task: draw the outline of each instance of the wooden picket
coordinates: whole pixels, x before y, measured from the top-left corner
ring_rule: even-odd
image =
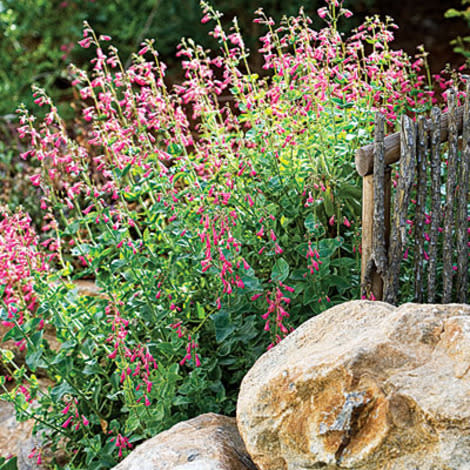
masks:
[[[356,155],[356,167],[363,180],[362,243],[362,295],[368,298],[382,299],[395,304],[399,301],[400,281],[400,272],[408,230],[407,222],[412,192],[415,196],[413,231],[414,242],[411,248],[414,254],[413,266],[414,278],[413,282],[414,302],[436,302],[436,289],[442,286],[442,296],[439,300],[444,304],[453,301],[466,302],[468,295],[468,225],[470,142],[470,84],[467,84],[465,105],[457,108],[457,94],[455,90],[449,90],[447,113],[443,113],[436,107],[432,109],[430,120],[421,115],[414,121],[406,115],[401,118],[400,132],[385,137],[385,118],[377,112],[375,123],[375,142],[359,149]],[[442,202],[441,159],[444,144],[447,153],[446,164],[445,199]],[[398,175],[392,206],[391,187],[391,164],[399,162]],[[438,265],[442,266],[442,271],[437,272]],[[436,263],[440,255],[442,263]]]

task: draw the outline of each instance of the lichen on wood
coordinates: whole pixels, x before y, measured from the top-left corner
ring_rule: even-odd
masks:
[[[441,110],[437,107],[433,107],[431,114],[431,127],[430,131],[431,151],[430,160],[431,158],[431,187],[430,191],[431,195],[431,217],[429,246],[428,281],[428,292],[427,301],[432,304],[435,300],[436,282],[436,271],[437,263],[439,227],[441,219],[441,195],[440,188],[441,184],[440,169],[441,165],[440,146]]]
[[[374,177],[374,222],[373,255],[378,273],[383,275],[387,267],[385,236],[385,169],[384,156],[385,148],[384,144],[385,126],[385,118],[381,113],[377,113],[375,121],[375,136]]]
[[[384,301],[395,304],[397,300],[399,284],[399,277],[401,261],[403,256],[403,250],[406,234],[406,219],[410,197],[410,190],[414,179],[416,155],[416,125],[409,117],[404,115],[401,120],[401,150],[399,178],[395,196],[393,224],[392,222],[389,253],[388,268],[385,278],[384,289]]]
[[[423,116],[419,116],[418,122],[416,164],[417,168],[417,178],[415,224],[414,264],[415,284],[415,301],[423,303],[424,284],[423,286],[424,270],[423,258],[424,252],[424,239],[425,213],[426,195],[427,177],[426,170],[427,166],[428,140],[428,136],[426,126],[426,120]]]
[[[456,252],[457,250],[457,263],[456,284],[457,298],[459,302],[463,303],[467,302],[468,280],[468,225],[469,183],[470,151],[470,84],[470,77],[466,85],[466,95],[464,107],[462,147],[460,158],[458,176],[457,211]]]
[[[443,294],[442,303],[450,303],[452,296],[453,272],[453,256],[454,220],[454,203],[456,187],[456,175],[458,155],[457,149],[458,141],[458,132],[456,114],[456,93],[454,89],[450,89],[448,93],[449,116],[448,141],[447,175],[446,188],[446,199],[443,224],[443,231],[444,235],[443,242]]]

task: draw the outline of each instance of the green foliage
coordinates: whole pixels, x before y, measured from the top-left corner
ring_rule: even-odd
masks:
[[[450,43],[454,46],[454,51],[461,54],[468,59],[470,58],[470,36],[465,36],[463,37],[459,36]],[[470,27],[470,6],[461,10],[455,8],[451,8],[446,11],[445,17],[451,19],[461,19],[465,21]],[[470,5],[470,0],[461,0],[461,6]]]
[[[0,457],[0,470],[17,470],[17,458],[15,457],[8,459],[6,459],[2,457]]]

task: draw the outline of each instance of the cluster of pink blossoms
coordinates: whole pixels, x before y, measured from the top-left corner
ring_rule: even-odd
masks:
[[[36,311],[38,299],[34,287],[34,273],[47,273],[49,269],[48,263],[51,258],[40,251],[39,239],[31,224],[31,218],[27,215],[20,212],[12,214],[6,212],[1,215],[0,226],[0,284],[3,288],[1,300],[5,310],[5,316],[2,320],[3,326],[12,327],[16,324],[21,324]],[[25,346],[24,340],[19,345],[22,350]],[[44,326],[44,321],[40,321],[39,328]]]
[[[115,442],[115,445],[118,449],[118,454],[119,458],[121,458],[124,450],[133,448],[131,443],[130,443],[128,438],[124,436],[120,433],[118,433],[117,436],[110,438],[110,442]]]
[[[70,426],[76,431],[78,431],[81,425],[88,427],[89,421],[84,415],[79,413],[78,408],[78,400],[75,398],[70,398],[61,412],[66,418],[62,425],[62,428],[67,428]]]
[[[126,342],[129,333],[128,331],[129,321],[123,318],[117,308],[113,308],[111,304],[106,307],[106,312],[109,316],[108,321],[111,325],[112,332],[105,341],[113,345],[113,351],[108,354],[108,358],[114,360],[120,369],[120,383],[123,384],[127,377],[134,385],[134,391],[140,395],[136,400],[137,404],[143,400],[145,406],[150,406],[151,402],[149,396],[152,390],[153,383],[151,379],[151,373],[158,368],[157,362],[146,346],[142,344],[129,347]]]

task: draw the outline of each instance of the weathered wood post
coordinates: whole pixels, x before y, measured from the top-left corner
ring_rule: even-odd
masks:
[[[363,177],[362,239],[361,276],[362,295],[379,300],[383,298],[383,276],[387,267],[387,256],[390,214],[390,171],[385,165],[385,118],[381,113],[377,113],[375,123],[375,138],[373,155],[360,155],[360,150],[356,156],[356,163],[358,167],[358,157],[367,173]],[[369,169],[369,157],[373,163],[373,167]]]
[[[427,286],[428,290],[427,299],[428,304],[435,302],[436,286],[436,272],[438,248],[438,230],[441,222],[441,206],[440,187],[441,183],[440,168],[441,119],[441,112],[439,108],[434,107],[431,112],[430,138],[431,142],[431,153],[430,158],[431,166],[430,170],[431,182],[431,186],[430,190],[431,196],[431,218],[429,248],[429,256]]]
[[[460,163],[460,167],[458,173],[457,216],[457,235],[456,239],[457,251],[457,266],[458,268],[456,282],[457,298],[460,303],[467,303],[469,294],[468,291],[469,266],[468,245],[469,240],[468,225],[468,205],[470,197],[469,191],[470,179],[470,77],[468,77],[466,87],[466,97],[464,106],[462,140],[462,150]]]
[[[454,89],[448,90],[448,103],[449,107],[448,120],[448,147],[447,170],[446,193],[446,201],[443,222],[443,271],[442,275],[443,279],[443,303],[450,303],[452,296],[452,289],[454,273],[453,268],[453,245],[455,220],[454,215],[454,202],[457,183],[458,130],[456,112],[456,93]]]
[[[372,258],[373,250],[374,232],[373,228],[374,210],[375,203],[374,196],[374,175],[370,174],[363,177],[362,223],[362,242],[361,247],[362,251],[361,258],[361,294],[364,296],[374,298],[381,301],[383,294],[383,281],[376,268],[375,263]]]
[[[399,178],[395,195],[393,221],[390,239],[390,246],[388,256],[388,267],[384,282],[384,300],[395,305],[398,296],[400,267],[403,255],[403,248],[406,236],[406,217],[410,200],[410,191],[414,178],[416,159],[416,151],[417,147],[416,142],[417,130],[416,125],[408,116],[403,115],[401,121],[401,145],[400,168]]]

